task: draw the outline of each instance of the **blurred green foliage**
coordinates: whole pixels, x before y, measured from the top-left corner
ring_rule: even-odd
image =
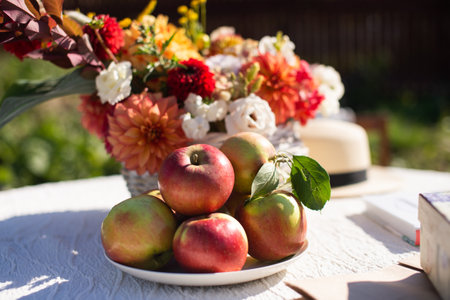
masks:
[[[0,129],[0,189],[5,189],[47,182],[116,174],[120,173],[120,164],[109,157],[101,141],[86,131],[80,124],[80,114],[77,109],[79,102],[78,96],[55,99],[34,108],[18,117]],[[417,93],[407,88],[390,89],[384,85],[386,81],[386,71],[382,62],[366,66],[356,73],[344,78],[346,93],[342,101],[343,105],[359,111],[386,115],[389,120],[389,134],[393,166],[450,171],[450,126],[448,89],[438,87],[431,93]],[[20,61],[11,55],[0,52],[0,64],[2,68],[0,75],[0,99],[4,94],[6,89],[16,80],[21,78],[34,79],[43,79],[62,75],[65,71],[47,62],[30,60]],[[372,161],[377,162],[377,135],[370,134]]]
[[[80,125],[80,114],[77,109],[80,102],[78,96],[73,96],[49,101],[24,113],[0,129],[0,189],[5,189],[47,182],[66,180],[120,173],[120,165],[107,154],[101,141],[96,137],[90,134]],[[22,62],[7,54],[2,54],[0,58],[0,64],[4,71],[0,75],[0,97],[15,80],[20,78],[41,79],[62,75],[64,71],[46,62],[29,60]]]

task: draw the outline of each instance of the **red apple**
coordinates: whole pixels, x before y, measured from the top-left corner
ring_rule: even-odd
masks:
[[[176,261],[183,267],[188,270],[195,272],[224,272],[241,270],[246,261],[248,249],[248,244],[246,234],[240,223],[232,217],[223,213],[213,213],[206,216],[201,216],[192,218],[182,223],[176,231],[173,242],[173,250]]]
[[[112,260],[125,265],[146,269],[156,269],[161,267],[167,263],[172,256],[171,252],[173,239],[177,226],[175,218],[170,208],[158,198],[150,195],[140,195],[123,201],[113,207],[104,220],[101,227],[101,236],[102,242],[106,255]]]
[[[234,190],[239,193],[244,194],[250,194],[252,182],[262,165],[268,162],[270,158],[276,154],[276,150],[269,140],[263,136],[259,134],[251,132],[241,132],[230,137],[224,142],[220,149],[228,158],[233,166],[235,174],[235,181]]]
[[[189,216],[204,214],[213,212],[217,210],[226,202],[232,191],[234,183],[234,173],[232,165],[226,156],[218,149],[210,145],[202,144],[197,144],[186,147],[177,149],[167,157],[160,168],[158,181],[161,193],[164,200],[168,205],[178,213]]]
[[[244,228],[248,237],[249,247],[249,254],[256,259],[266,261],[270,261],[282,259],[299,251],[305,241],[307,226],[305,212],[302,205],[292,194],[281,191],[276,191],[264,197],[255,199],[245,203],[240,208],[237,213],[237,218]]]

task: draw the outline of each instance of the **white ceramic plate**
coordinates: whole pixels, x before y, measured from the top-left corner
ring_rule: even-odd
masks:
[[[167,284],[187,286],[213,286],[234,284],[246,282],[266,277],[279,272],[285,269],[302,255],[308,247],[308,242],[306,241],[298,253],[288,258],[272,263],[262,263],[254,259],[249,256],[242,270],[230,272],[212,273],[186,273],[184,270],[177,266],[169,271],[152,271],[126,266],[113,261],[105,255],[106,259],[117,268],[136,277],[155,282]]]

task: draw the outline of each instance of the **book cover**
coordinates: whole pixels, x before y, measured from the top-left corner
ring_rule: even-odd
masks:
[[[401,193],[395,193],[393,194],[373,195],[364,197],[367,209],[366,212],[369,217],[377,223],[395,234],[399,235],[404,240],[412,245],[416,246],[420,246],[420,223],[418,217],[418,195],[414,193],[409,194]]]

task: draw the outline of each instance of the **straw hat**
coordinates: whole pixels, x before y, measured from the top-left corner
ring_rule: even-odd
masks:
[[[332,119],[318,118],[319,119],[310,120],[307,125],[299,128],[301,139],[309,150],[309,156],[315,159],[326,169],[330,176],[330,182],[332,187],[331,198],[355,197],[369,194],[384,193],[397,189],[400,183],[399,179],[390,173],[388,168],[371,165],[369,144],[366,132],[361,126],[350,122]]]

